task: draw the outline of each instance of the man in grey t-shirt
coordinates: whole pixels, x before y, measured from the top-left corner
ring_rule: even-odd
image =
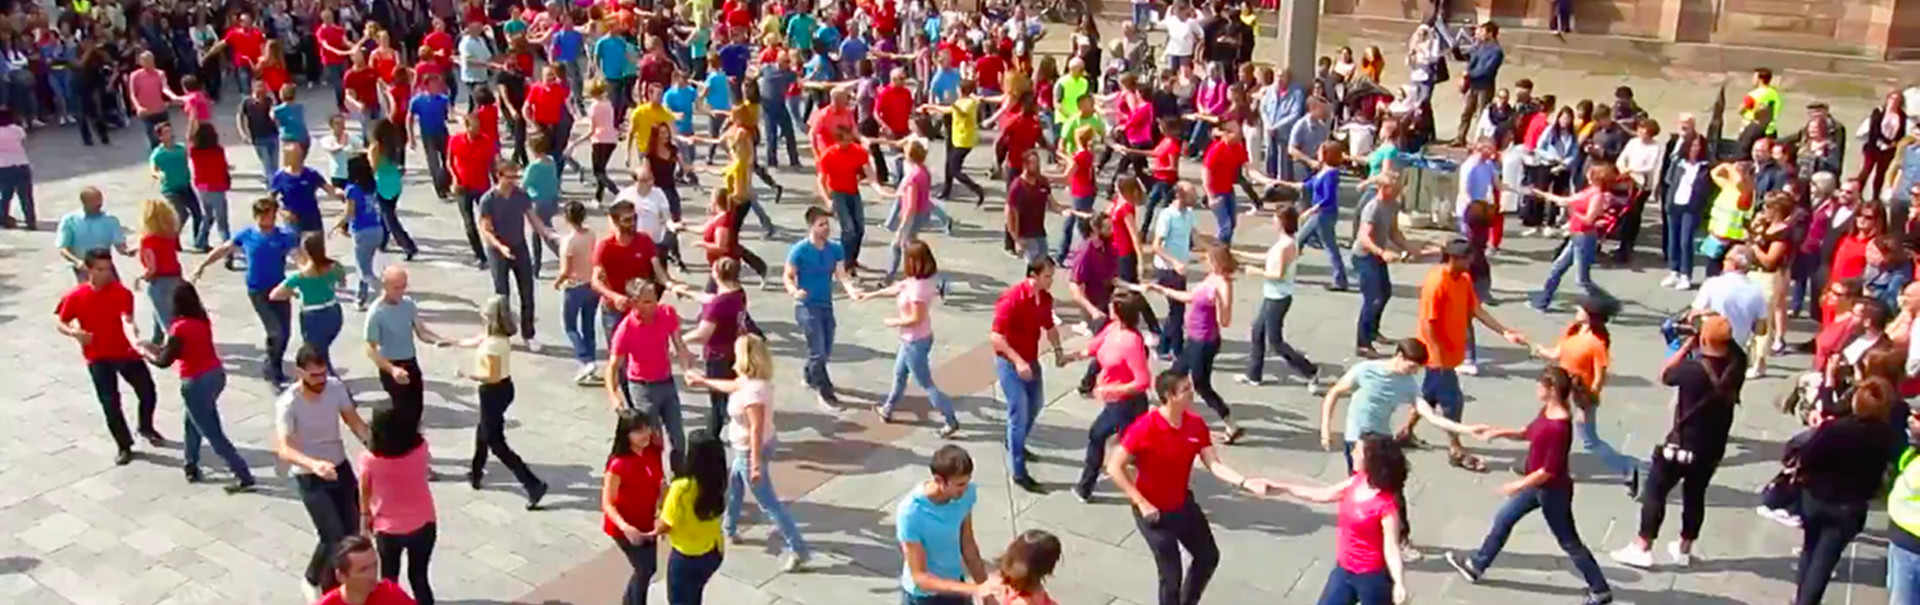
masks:
[[[1293,122],[1289,133],[1286,153],[1290,160],[1284,164],[1283,180],[1298,182],[1305,180],[1313,174],[1306,160],[1314,157],[1322,143],[1329,139],[1333,126],[1330,109],[1325,101],[1316,97],[1308,100],[1308,114],[1303,118]]]
[[[274,444],[280,460],[294,469],[296,489],[314,524],[319,539],[305,572],[306,585],[316,591],[328,568],[334,544],[360,529],[358,485],[339,431],[343,422],[364,445],[370,438],[368,427],[358,414],[344,383],[328,374],[328,362],[310,343],[301,347],[296,356],[297,381],[278,398],[275,404]]]
[[[495,164],[495,186],[479,199],[477,209],[479,230],[487,250],[489,267],[495,295],[508,296],[508,272],[512,273],[519,296],[520,334],[530,352],[538,352],[539,345],[535,338],[533,270],[529,245],[524,236],[530,223],[541,238],[554,239],[556,234],[534,213],[530,197],[520,185],[520,168],[511,162],[500,161]]]
[[[1407,256],[1405,239],[1398,225],[1398,196],[1400,187],[1397,173],[1388,171],[1369,179],[1368,184],[1377,188],[1377,193],[1361,207],[1351,250],[1351,261],[1358,279],[1362,300],[1356,335],[1356,355],[1367,358],[1379,357],[1371,345],[1380,338],[1380,319],[1391,296],[1392,286],[1387,265]]]
[[[408,275],[404,267],[389,266],[382,274],[382,296],[369,308],[364,329],[368,357],[380,371],[380,380],[395,412],[417,423],[424,411],[424,377],[416,358],[416,336],[423,343],[434,344],[448,341],[418,320],[418,312],[414,301],[406,295]]]

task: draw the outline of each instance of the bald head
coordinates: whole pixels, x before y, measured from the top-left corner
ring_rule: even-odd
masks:
[[[406,292],[410,276],[404,267],[397,265],[390,265],[381,273],[382,301],[390,304],[399,302]]]

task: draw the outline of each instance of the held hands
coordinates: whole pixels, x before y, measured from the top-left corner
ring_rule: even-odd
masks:
[[[1528,341],[1524,334],[1514,330],[1508,330],[1502,333],[1503,338],[1515,345],[1522,346],[1528,346]]]

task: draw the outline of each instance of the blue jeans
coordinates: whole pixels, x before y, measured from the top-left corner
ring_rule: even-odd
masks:
[[[1075,487],[1083,494],[1090,494],[1103,469],[1108,439],[1122,434],[1141,414],[1146,413],[1148,406],[1147,396],[1143,393],[1134,395],[1123,401],[1106,402],[1088,430],[1086,450],[1081,474]]]
[[[717,547],[706,553],[695,556],[684,555],[676,550],[671,550],[668,558],[666,580],[668,597],[667,602],[671,605],[701,605],[704,601],[704,589],[709,580],[715,575],[722,563],[723,553],[721,548]]]
[[[837,326],[832,305],[812,305],[800,304],[795,307],[796,323],[802,331],[808,349],[804,372],[805,385],[819,392],[821,397],[834,400],[837,396],[827,369],[827,362],[831,355]]]
[[[785,103],[763,103],[762,108],[762,118],[765,135],[764,142],[766,149],[766,167],[777,168],[779,164],[775,153],[784,135],[790,164],[800,166],[797,149],[793,119]]]
[[[902,342],[898,350],[893,369],[893,380],[889,391],[881,407],[881,414],[890,415],[901,399],[906,389],[909,376],[926,392],[930,403],[941,413],[946,425],[958,425],[952,400],[934,383],[930,360],[930,354],[935,339],[930,335],[924,338]]]
[[[758,482],[751,479],[749,453],[743,449],[733,448],[729,477],[723,532],[729,537],[737,535],[736,531],[745,493],[750,489],[753,497],[763,513],[774,521],[789,553],[804,558],[811,551],[802,537],[788,510],[775,491],[772,482],[770,465],[776,442],[768,442],[760,445],[762,463],[770,466],[761,472]]]
[[[1216,223],[1217,232],[1216,237],[1224,245],[1231,245],[1235,231],[1238,213],[1236,209],[1235,194],[1231,192],[1212,195],[1214,203],[1212,210]]]
[[[1272,178],[1281,178],[1282,160],[1286,157],[1287,153],[1290,123],[1280,128],[1264,130],[1264,166],[1266,175]]]
[[[1906,549],[1896,544],[1888,546],[1887,559],[1887,573],[1886,586],[1889,593],[1889,604],[1894,605],[1914,605],[1920,602],[1920,554]]]
[[[1352,258],[1362,298],[1356,337],[1356,347],[1370,347],[1373,341],[1379,337],[1381,317],[1392,295],[1392,285],[1386,262],[1381,258],[1368,254],[1355,254]]]
[[[850,268],[858,265],[859,251],[865,235],[864,209],[862,199],[858,193],[851,194],[836,192],[831,192],[830,197],[833,203],[832,210],[839,223],[841,243],[845,253],[845,261]]]
[[[1144,27],[1153,21],[1154,4],[1150,2],[1137,2],[1132,5],[1132,21],[1136,27]]]
[[[583,364],[593,362],[596,356],[595,345],[595,336],[592,330],[594,312],[600,296],[588,285],[583,284],[568,288],[563,291],[563,326],[573,350],[575,360]]]
[[[1388,570],[1384,569],[1369,573],[1361,574],[1350,572],[1336,564],[1332,566],[1323,591],[1317,601],[1317,605],[1388,605],[1392,604],[1393,583]]]
[[[893,282],[903,261],[905,244],[917,238],[918,234],[924,229],[928,220],[925,214],[899,219],[898,230],[902,232],[889,243],[889,261],[884,280],[889,283]]]
[[[1173,183],[1152,179],[1148,186],[1147,206],[1141,214],[1141,224],[1144,231],[1151,231],[1155,214],[1169,203],[1173,196]]]
[[[245,485],[254,481],[247,464],[224,433],[217,407],[218,398],[226,387],[227,378],[224,369],[216,368],[182,381],[181,392],[185,410],[185,423],[183,447],[186,467],[197,474],[201,455],[201,444],[203,437],[212,448],[215,454],[225,462],[237,481]]]
[[[1012,473],[1015,480],[1032,478],[1026,466],[1025,444],[1041,407],[1045,404],[1042,398],[1042,370],[1039,363],[1030,363],[1031,375],[1030,379],[1021,379],[1015,365],[1003,357],[996,357],[995,365],[999,384],[1008,403],[1007,445]]]
[[[1071,251],[1073,240],[1078,234],[1078,228],[1083,220],[1076,215],[1070,215],[1063,220],[1061,230],[1062,235],[1059,246],[1055,255],[1056,264],[1064,263]],[[1071,199],[1073,210],[1084,212],[1091,212],[1095,204],[1095,196],[1080,197],[1076,196]],[[1093,234],[1097,237],[1103,237],[1105,234]]]
[[[78,100],[72,84],[72,74],[70,69],[54,69],[48,71],[48,83],[56,110],[56,116],[70,116],[78,112]]]
[[[196,188],[195,193],[201,206],[203,218],[199,229],[195,234],[195,241],[202,246],[210,245],[212,232],[217,230],[223,243],[231,240],[231,230],[229,221],[227,191],[209,191]]]
[[[1484,573],[1504,547],[1514,526],[1523,518],[1536,510],[1541,511],[1553,535],[1563,551],[1571,560],[1592,593],[1603,593],[1611,591],[1609,585],[1590,551],[1580,538],[1573,516],[1571,487],[1529,487],[1514,493],[1496,513],[1493,525],[1480,548],[1471,558],[1473,570]]]
[[[1695,235],[1698,229],[1699,214],[1693,206],[1676,206],[1671,204],[1666,207],[1663,231],[1663,243],[1669,270],[1691,278],[1696,254]]]
[[[1315,212],[1300,229],[1299,247],[1303,249],[1311,245],[1317,245],[1325,251],[1332,273],[1332,285],[1338,289],[1345,289],[1349,286],[1345,264],[1343,260],[1344,251],[1338,244],[1338,240],[1335,234],[1338,221],[1337,212]],[[1355,262],[1357,273],[1359,261],[1357,256]]]
[[[330,347],[343,328],[343,312],[337,303],[319,307],[301,309],[299,316],[299,328],[304,343],[313,347],[327,363],[331,372],[332,368],[330,361]]]
[[[973,599],[966,596],[942,594],[915,595],[902,590],[901,595],[900,605],[972,605]]]
[[[278,169],[282,142],[277,136],[269,134],[264,136],[256,135],[252,141],[252,145],[258,159],[262,165],[263,175],[263,180],[270,181],[272,174]]]
[[[160,344],[165,341],[167,330],[174,316],[174,293],[183,281],[179,275],[157,276],[149,282],[146,291],[153,310],[153,328],[149,339],[156,344]]]
[[[354,250],[359,279],[356,290],[356,303],[365,307],[380,291],[380,276],[375,272],[374,257],[385,237],[385,229],[380,227],[371,227],[353,231]]]
[[[1575,422],[1574,427],[1584,449],[1593,454],[1611,471],[1629,477],[1639,466],[1638,460],[1623,454],[1609,443],[1601,439],[1598,432],[1597,406],[1583,409],[1584,421]]]
[[[1589,232],[1572,236],[1555,260],[1548,277],[1542,289],[1532,300],[1533,307],[1544,309],[1550,305],[1567,270],[1573,268],[1579,283],[1587,292],[1589,296],[1603,297],[1607,294],[1593,282],[1591,274],[1599,246],[1599,237]]]
[[[17,197],[20,201],[23,221],[32,226],[37,220],[36,205],[34,199],[32,172],[30,165],[0,167],[0,217],[12,217],[13,200]]]

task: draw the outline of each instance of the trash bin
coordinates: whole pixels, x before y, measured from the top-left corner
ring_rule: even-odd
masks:
[[[1450,228],[1454,221],[1454,203],[1458,193],[1458,162],[1443,157],[1422,154],[1413,156],[1403,171],[1402,207],[1408,221],[1414,228]]]

